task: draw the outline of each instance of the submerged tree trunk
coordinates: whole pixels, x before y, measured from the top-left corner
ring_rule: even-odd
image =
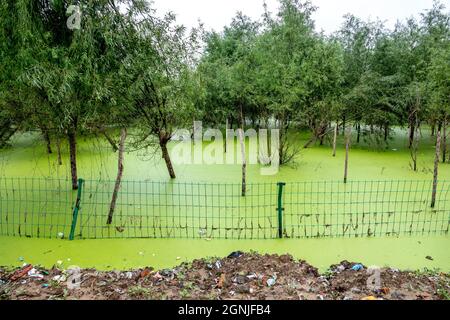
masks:
[[[124,127],[121,131],[121,133],[120,140],[118,150],[119,151],[118,158],[118,169],[117,176],[113,193],[108,216],[107,224],[109,225],[111,224],[113,219],[113,215],[115,210],[117,198],[121,183],[123,172],[124,167],[123,164],[123,159],[125,140],[127,135],[127,131]]]
[[[342,129],[342,135],[345,135],[346,123],[346,116],[343,116]]]
[[[310,139],[304,146],[305,149],[309,148],[309,146],[310,146],[314,143],[316,142],[317,138],[314,134],[313,137],[310,138]]]
[[[170,139],[168,135],[164,133],[160,133],[160,145],[162,152],[162,156],[165,162],[171,179],[175,179],[176,177],[175,173],[170,157],[167,147],[167,144],[169,140]]]
[[[415,136],[415,124],[411,123],[410,125],[409,142],[408,148],[411,148],[413,144]]]
[[[76,133],[74,128],[70,128],[68,132],[68,137],[70,156],[71,177],[72,181],[72,187],[73,191],[78,189],[77,167],[76,146]]]
[[[359,122],[357,125],[357,143],[360,143],[361,131],[361,126]]]
[[[349,154],[350,145],[351,133],[351,128],[350,126],[346,134],[346,152],[345,159],[344,178],[344,183],[347,183],[348,176],[348,172]]]
[[[431,204],[431,208],[435,208],[438,179],[438,171],[440,156],[441,139],[441,135],[440,131],[437,131],[436,147],[435,156],[434,169],[433,182],[432,199]]]
[[[336,146],[337,142],[338,128],[338,123],[336,123],[334,130],[333,147],[333,157],[337,156],[336,155]]]
[[[227,116],[226,121],[225,135],[224,144],[224,152],[227,153],[227,142],[228,136],[229,120]]]
[[[57,156],[58,165],[62,166],[62,162],[61,147],[61,139],[57,134],[56,140]]]
[[[411,158],[413,163],[412,167],[415,172],[417,171],[417,154],[419,143],[419,136],[418,132],[416,132],[414,136],[414,140],[411,146],[410,150]],[[417,131],[419,129],[419,126],[417,122],[415,126],[416,128]]]
[[[240,112],[241,122],[241,128],[239,131],[239,137],[241,149],[242,165],[242,196],[245,197],[246,195],[246,154],[245,145],[244,126],[245,128],[244,119],[242,105],[241,106]]]
[[[42,128],[41,130],[45,141],[46,143],[47,154],[52,154],[51,141],[49,131],[47,128]]]
[[[327,127],[323,127],[321,130],[319,138],[320,140],[320,146],[323,146],[324,144],[324,140],[326,133]]]
[[[446,162],[447,144],[447,118],[444,118],[443,127],[442,145],[442,162],[444,163]]]

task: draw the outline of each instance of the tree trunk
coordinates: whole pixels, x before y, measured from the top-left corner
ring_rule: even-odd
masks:
[[[346,152],[345,161],[344,178],[344,183],[347,183],[348,175],[348,171],[349,153],[350,144],[351,134],[351,128],[350,126],[346,135]]]
[[[120,140],[118,150],[119,151],[118,158],[118,169],[117,176],[113,193],[111,202],[110,207],[107,223],[109,225],[111,224],[113,219],[113,215],[115,210],[117,198],[121,183],[123,172],[124,167],[123,164],[123,159],[125,140],[127,135],[127,131],[124,127],[121,131],[121,133]]]
[[[359,122],[357,125],[357,143],[360,143],[361,130],[361,126]]]
[[[447,144],[447,127],[446,129],[447,125],[447,118],[444,118],[443,127],[442,147],[442,162],[444,163],[446,162]]]
[[[435,156],[434,169],[433,182],[432,199],[431,204],[431,208],[435,208],[438,179],[438,171],[440,156],[441,139],[441,135],[440,131],[437,131],[436,147]]]
[[[345,135],[346,121],[346,116],[343,116],[342,131],[342,135]]]
[[[333,157],[337,156],[336,155],[336,147],[337,141],[338,127],[338,123],[336,123],[334,130],[333,147]]]
[[[227,141],[228,135],[227,133],[229,125],[229,120],[227,116],[226,121],[225,135],[223,136],[225,136],[224,143],[224,152],[227,153]]]
[[[246,195],[246,152],[245,148],[244,123],[244,118],[243,114],[242,105],[240,110],[241,122],[241,130],[239,130],[239,136],[241,149],[242,163],[242,196],[245,197]]]
[[[314,134],[312,138],[311,136],[311,138],[304,146],[305,149],[309,148],[309,146],[310,146],[314,143],[316,142],[317,138]]]
[[[62,163],[61,146],[61,139],[58,135],[56,138],[57,155],[58,162],[58,166],[59,164],[61,167]]]
[[[71,177],[72,179],[72,189],[77,191],[78,187],[77,168],[76,146],[76,134],[75,129],[71,128],[70,128],[68,132],[68,137],[70,156]]]
[[[387,141],[389,136],[389,127],[390,126],[386,125],[384,127],[384,141]]]
[[[320,142],[320,146],[323,146],[324,144],[324,140],[326,133],[327,127],[325,126],[320,128],[320,137],[319,135]]]
[[[52,154],[51,142],[50,135],[48,129],[44,128],[42,129],[41,129],[44,139],[46,143],[47,154]]]
[[[414,140],[410,149],[411,158],[413,162],[413,169],[416,173],[417,171],[417,152],[419,144],[419,137],[420,135],[416,132],[414,136]],[[416,120],[416,124],[415,126],[417,132],[419,128],[419,125],[417,119]]]
[[[410,126],[409,140],[409,144],[408,148],[411,148],[413,144],[415,136],[415,125],[413,121],[411,121]]]
[[[175,179],[176,177],[175,173],[170,157],[167,147],[167,144],[169,140],[167,136],[165,135],[160,135],[160,145],[162,152],[162,156],[165,162],[171,179]]]

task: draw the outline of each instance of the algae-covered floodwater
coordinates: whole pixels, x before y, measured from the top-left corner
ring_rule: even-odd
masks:
[[[430,137],[429,132],[424,129],[418,153],[418,172],[412,171],[410,165],[410,154],[407,144],[406,131],[397,129],[387,148],[380,149],[373,145],[367,145],[362,138],[360,145],[354,142],[350,153],[349,180],[375,180],[432,179],[434,154],[434,137]],[[294,164],[281,167],[277,175],[269,176],[261,176],[259,165],[249,165],[247,176],[249,183],[285,181],[283,182],[313,181],[334,181],[343,179],[344,163],[344,155],[343,137],[339,136],[338,152],[335,158],[331,156],[332,152],[329,145],[320,146],[304,149],[302,147],[309,137],[309,132],[292,135],[292,139],[299,147],[300,151]],[[56,152],[48,156],[41,137],[37,134],[26,133],[15,138],[13,148],[0,151],[0,177],[33,177],[70,178],[70,167],[68,161],[68,148],[63,144],[63,166],[58,166]],[[105,139],[99,138],[79,137],[78,142],[78,172],[80,178],[96,180],[114,180],[117,172],[117,157]],[[124,180],[149,181],[169,181],[167,170],[159,152],[136,151],[126,153],[124,163]],[[187,182],[240,183],[241,175],[241,165],[174,165],[178,182]],[[440,164],[440,179],[450,179],[450,164]]]
[[[446,272],[450,272],[450,237],[378,238],[369,239],[355,238],[338,239],[272,240],[188,240],[164,239],[160,240],[148,239],[83,240],[68,241],[64,240],[32,239],[0,237],[0,265],[19,266],[25,262],[35,264],[39,264],[49,268],[59,261],[63,261],[65,266],[76,265],[82,268],[94,267],[100,270],[123,270],[151,266],[157,269],[173,267],[183,262],[206,257],[223,257],[237,250],[248,252],[252,250],[262,253],[289,253],[298,259],[302,259],[319,268],[322,273],[331,265],[344,260],[360,262],[368,266],[389,266],[404,270],[433,269],[439,269]],[[434,260],[427,260],[429,256]]]
[[[426,237],[376,238],[372,239],[358,238],[342,238],[291,240],[215,240],[160,239],[75,240],[77,241],[0,237],[0,265],[20,265],[19,257],[23,257],[26,262],[50,266],[59,260],[82,267],[95,267],[101,269],[125,269],[149,265],[158,268],[174,266],[182,261],[208,256],[224,256],[235,250],[249,251],[253,250],[263,253],[289,253],[300,259],[304,259],[323,270],[330,265],[345,259],[359,261],[369,265],[388,265],[402,269],[435,268],[450,270],[449,237],[430,236]],[[413,172],[410,167],[410,156],[404,131],[398,130],[386,149],[380,150],[363,142],[359,144],[353,143],[350,155],[349,180],[432,180],[434,151],[433,138],[424,130],[418,157],[418,172]],[[70,175],[67,146],[63,148],[63,166],[58,166],[56,153],[47,156],[45,147],[39,134],[24,134],[15,138],[12,147],[0,151],[0,177],[47,177],[68,179]],[[344,153],[341,135],[337,156],[332,158],[330,146],[317,146],[307,149],[301,149],[294,165],[282,167],[276,176],[261,176],[257,164],[248,167],[248,182],[253,183],[261,182],[334,181],[342,179],[344,159]],[[78,161],[79,177],[95,180],[113,180],[116,174],[117,156],[103,138],[80,137],[78,143]],[[239,183],[241,176],[240,165],[175,165],[178,182],[188,182]],[[139,181],[169,181],[167,172],[158,152],[154,157],[144,151],[126,153],[124,179]],[[450,179],[450,164],[440,164],[440,179]],[[301,147],[309,136],[305,132],[292,137]],[[426,259],[429,255],[434,261]]]

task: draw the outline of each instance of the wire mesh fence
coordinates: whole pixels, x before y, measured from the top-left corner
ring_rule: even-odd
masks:
[[[241,197],[241,184],[174,183],[170,182],[136,182],[124,181],[121,186],[111,226],[106,225],[114,185],[113,181],[100,182],[86,181],[84,190],[79,224],[81,237],[90,238],[194,238],[198,237],[203,238],[263,239],[275,237],[278,229],[275,211],[276,205],[276,185],[270,184],[258,184],[248,185],[248,191],[246,197]]]
[[[53,238],[68,238],[71,228],[76,239],[111,238],[192,238],[253,239],[342,237],[359,237],[448,234],[450,223],[450,181],[439,181],[435,208],[431,208],[432,181],[351,181],[346,184],[339,182],[262,183],[248,184],[246,196],[241,197],[241,184],[206,183],[150,182],[122,181],[111,225],[107,224],[110,204],[115,182],[89,180],[83,182],[79,214],[74,214],[77,201],[77,191],[71,191],[71,182],[61,180],[25,178],[0,178],[0,235]]]
[[[346,184],[339,182],[307,182],[287,184],[285,190],[284,232],[286,237],[296,238],[301,237],[360,237],[383,236],[412,235],[422,235],[448,233],[450,218],[449,195],[450,183],[442,180],[438,184],[436,206],[431,209],[432,181],[353,181]]]
[[[65,180],[32,178],[0,178],[0,235],[12,236],[35,237],[51,238],[63,235],[68,233],[71,227],[73,206],[75,201],[76,193],[71,191],[71,183]]]

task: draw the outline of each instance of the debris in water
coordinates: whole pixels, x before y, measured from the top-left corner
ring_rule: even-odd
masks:
[[[244,253],[240,251],[234,251],[236,252],[232,252],[228,257],[229,258],[237,258],[241,257]]]
[[[43,279],[44,276],[38,272],[35,268],[33,268],[27,273],[29,277],[41,279]]]
[[[29,271],[33,269],[32,265],[30,264],[26,265],[22,268],[23,269],[18,270],[12,275],[10,279],[11,281],[15,281],[21,278],[27,274],[28,274]]]
[[[364,270],[364,268],[362,264],[358,264],[354,265],[351,269],[354,271],[359,271]]]
[[[426,259],[432,261],[434,260],[431,256],[427,256]]]
[[[58,283],[66,281],[66,276],[64,275],[58,275],[56,276],[55,276],[51,279],[54,281],[58,282]]]

